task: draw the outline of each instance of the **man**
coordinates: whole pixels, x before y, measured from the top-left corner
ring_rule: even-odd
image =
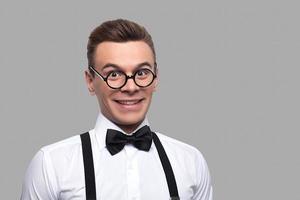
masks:
[[[86,133],[69,138],[42,148],[35,156],[29,166],[24,180],[21,200],[34,199],[48,200],[66,199],[87,199],[120,200],[134,199],[147,200],[186,199],[201,200],[212,200],[212,189],[210,176],[205,160],[197,149],[189,145],[156,132],[151,131],[146,115],[151,102],[152,95],[158,84],[158,74],[154,47],[151,37],[144,27],[127,20],[118,19],[113,21],[108,21],[93,30],[89,38],[87,49],[88,69],[84,72],[88,89],[91,95],[96,95],[101,111],[97,119],[95,128]]]

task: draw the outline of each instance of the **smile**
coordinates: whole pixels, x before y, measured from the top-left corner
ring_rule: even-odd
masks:
[[[134,105],[139,103],[143,100],[145,99],[134,99],[132,100],[115,100],[115,102],[116,102],[123,105]]]

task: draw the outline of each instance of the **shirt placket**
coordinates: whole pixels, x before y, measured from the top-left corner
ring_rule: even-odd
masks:
[[[137,158],[136,153],[137,155],[137,149],[131,145],[126,145],[125,148],[125,150],[127,158],[126,166],[127,180],[127,186],[128,196],[128,200],[139,200],[140,198],[140,187],[139,172]]]

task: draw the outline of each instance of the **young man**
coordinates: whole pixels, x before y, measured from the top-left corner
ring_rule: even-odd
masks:
[[[156,88],[158,83],[155,50],[151,37],[144,27],[127,20],[118,19],[113,21],[107,21],[95,29],[90,35],[87,50],[89,68],[84,72],[89,92],[97,97],[101,110],[96,122],[95,128],[84,134],[78,135],[42,148],[35,156],[29,166],[24,180],[21,200],[33,199],[48,200],[87,199],[120,200],[164,200],[168,199],[201,200],[212,200],[212,189],[210,175],[204,158],[196,148],[156,132],[151,131],[146,115],[151,102],[152,95]]]

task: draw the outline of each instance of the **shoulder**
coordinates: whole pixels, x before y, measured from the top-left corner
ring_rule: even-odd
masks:
[[[43,154],[44,156],[44,160],[48,163],[49,167],[52,166],[55,172],[60,177],[60,173],[64,174],[72,164],[76,163],[80,163],[82,160],[82,151],[80,135],[76,135],[71,137],[70,137],[54,143],[43,147],[39,150],[44,153]]]
[[[37,152],[31,161],[27,169],[24,181],[22,192],[22,199],[37,199],[37,197],[42,197],[42,199],[57,199],[60,189],[60,185],[66,176],[68,171],[70,171],[72,163],[79,167],[82,160],[81,155],[82,155],[80,135],[76,135],[43,147]]]
[[[71,152],[79,148],[81,148],[81,144],[80,135],[76,135],[62,140],[45,146],[41,148],[41,151],[45,153],[43,154],[48,154],[52,155],[57,153],[62,154],[69,154],[69,152]]]
[[[173,160],[174,164],[176,164],[189,171],[193,171],[195,173],[207,173],[208,170],[206,161],[203,155],[198,148],[186,143],[170,137],[158,132],[155,132],[156,134],[159,138],[170,160]]]
[[[195,147],[191,145],[174,138],[168,136],[159,132],[155,132],[156,134],[159,138],[164,147],[171,151],[175,153],[179,153],[185,156],[188,156],[202,158],[203,160],[203,156],[201,152]]]
[[[169,158],[171,163],[174,168],[175,174],[177,170],[177,176],[181,177],[182,180],[192,180],[193,186],[199,188],[201,185],[206,184],[210,185],[210,175],[208,167],[206,161],[204,157],[198,148],[186,143],[157,132],[155,132],[159,138]]]
[[[54,181],[59,183],[63,180],[67,178],[68,173],[74,166],[81,167],[82,161],[82,151],[80,135],[77,135],[70,137],[54,143],[45,146],[41,148],[39,152],[42,152],[43,158],[44,171],[50,174],[50,175]]]

